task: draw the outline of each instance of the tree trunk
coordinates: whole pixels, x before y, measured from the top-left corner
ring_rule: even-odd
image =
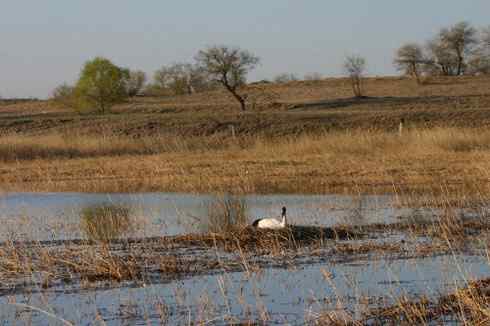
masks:
[[[463,66],[464,60],[463,51],[459,50],[461,49],[456,49],[458,61],[457,74],[459,77],[462,74],[463,70]]]
[[[246,105],[245,101],[242,97],[238,96],[237,98],[239,101],[241,106],[241,110],[244,111],[246,111]]]
[[[236,90],[227,83],[223,83],[225,87],[235,98],[240,104],[241,108],[242,111],[246,111],[246,106],[245,99],[236,92]]]
[[[457,76],[460,76],[462,74],[463,60],[461,57],[458,57],[458,63],[457,72]]]
[[[353,76],[351,79],[352,86],[355,97],[359,97],[358,98],[362,97],[361,78],[356,76]]]
[[[230,88],[229,90],[232,94],[237,100],[240,104],[241,108],[242,111],[246,111],[246,106],[245,99],[239,95],[236,91]]]
[[[416,80],[417,84],[421,84],[421,82],[419,74],[417,67],[417,63],[412,63],[412,73]]]

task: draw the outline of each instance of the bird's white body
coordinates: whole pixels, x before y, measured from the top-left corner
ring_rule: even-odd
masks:
[[[286,225],[284,218],[280,221],[274,218],[264,218],[257,223],[257,227],[259,228],[276,229],[284,228]]]
[[[254,227],[265,229],[280,229],[285,228],[287,224],[286,215],[286,208],[283,208],[282,213],[282,219],[280,220],[273,218],[264,218],[256,220],[253,224]]]

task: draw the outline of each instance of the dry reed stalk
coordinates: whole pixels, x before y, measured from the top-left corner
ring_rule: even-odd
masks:
[[[216,146],[203,144],[205,138],[192,145],[182,145],[172,149],[166,148],[167,139],[155,137],[150,143],[148,152],[140,142],[146,140],[119,139],[87,140],[87,147],[60,143],[60,140],[40,142],[38,138],[13,140],[9,138],[7,149],[0,144],[0,158],[5,157],[0,180],[3,189],[35,191],[118,191],[122,192],[162,190],[169,191],[205,192],[238,188],[247,193],[274,192],[301,192],[308,193],[343,192],[351,190],[385,192],[415,190],[422,193],[453,193],[456,201],[461,192],[478,196],[489,192],[490,132],[483,130],[445,128],[441,129],[408,131],[401,138],[387,132],[349,131],[297,137],[286,137],[279,140],[256,138],[246,145],[237,147],[227,140],[218,141]],[[89,144],[96,141],[104,143],[102,150]],[[194,143],[193,139],[182,139],[183,143]],[[19,158],[24,160],[21,166],[15,162]],[[74,150],[83,154],[73,154]]]

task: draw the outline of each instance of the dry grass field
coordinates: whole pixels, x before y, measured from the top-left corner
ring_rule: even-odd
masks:
[[[204,192],[230,188],[248,193],[284,192],[307,193],[350,192],[354,191],[385,192],[410,190],[438,192],[453,188],[463,192],[488,189],[490,159],[490,93],[488,77],[464,77],[431,79],[423,87],[406,78],[383,77],[368,79],[365,84],[366,98],[352,100],[349,82],[345,79],[293,82],[283,84],[257,83],[247,86],[250,109],[241,115],[237,104],[221,90],[187,96],[154,98],[140,97],[113,108],[111,113],[106,115],[78,114],[49,101],[37,101],[0,104],[0,181],[3,190],[64,191],[181,191]],[[398,135],[399,120],[406,120],[403,136]],[[231,125],[237,135],[232,138]]]
[[[288,315],[300,325],[432,325],[450,321],[470,325],[486,325],[490,319],[489,240],[488,204],[490,189],[490,78],[485,77],[437,78],[420,87],[404,78],[370,78],[366,83],[367,98],[352,99],[347,80],[337,79],[279,84],[261,83],[248,86],[250,110],[240,114],[238,106],[222,91],[175,97],[139,97],[115,107],[106,115],[75,113],[50,101],[0,102],[0,191],[57,192],[48,202],[66,191],[91,192],[177,192],[226,195],[214,197],[203,216],[191,217],[198,220],[200,233],[139,237],[146,224],[160,232],[173,227],[165,209],[161,218],[151,218],[152,211],[131,211],[147,202],[135,202],[133,207],[116,205],[110,201],[102,205],[83,206],[78,214],[74,205],[52,221],[44,217],[46,201],[41,201],[32,217],[15,216],[5,221],[0,249],[0,318],[9,321],[27,320],[27,325],[50,319],[70,326],[108,320],[136,323],[208,325],[220,320],[222,325],[266,325],[283,317],[274,302],[284,305],[281,293],[285,293],[288,311],[298,308],[302,299],[305,309]],[[336,199],[333,207],[323,196],[320,202],[301,200],[308,221],[303,225],[294,222],[283,230],[261,230],[250,227],[251,218],[241,194],[347,194]],[[341,197],[353,198],[347,217],[331,226],[317,225],[317,213],[323,223],[329,222],[342,208]],[[37,201],[29,196],[37,194],[9,194],[3,198],[6,207]],[[250,303],[246,313],[232,312],[229,307],[242,307],[246,297]],[[362,208],[364,194],[393,194],[393,196],[369,196],[370,206]],[[373,212],[387,222],[364,224]],[[159,196],[158,208],[176,203]],[[82,194],[67,194],[61,205],[71,196],[83,204]],[[388,207],[377,201],[376,197],[392,197]],[[39,240],[39,229],[47,229],[49,236]],[[119,294],[97,301],[108,290]],[[70,210],[76,213],[75,224],[70,224]],[[206,292],[216,282],[220,291]],[[309,298],[318,288],[319,300]],[[405,121],[402,133],[398,132],[401,118]],[[203,284],[203,292],[191,292]]]

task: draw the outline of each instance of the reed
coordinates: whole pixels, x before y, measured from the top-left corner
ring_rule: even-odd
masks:
[[[131,230],[132,224],[129,208],[123,206],[103,204],[105,205],[94,205],[83,208],[80,214],[81,218],[80,227],[88,239],[96,241],[108,242],[109,241],[121,237]]]

